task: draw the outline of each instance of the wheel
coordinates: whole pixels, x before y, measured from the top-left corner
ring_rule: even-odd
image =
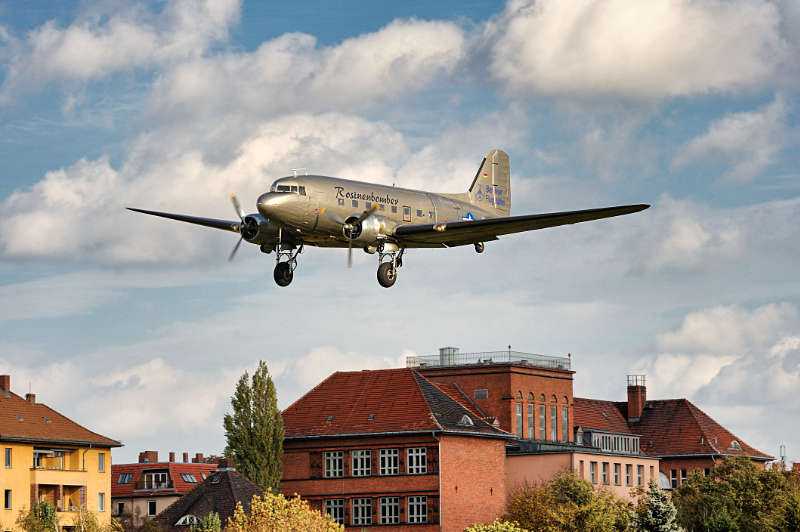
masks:
[[[288,286],[292,282],[293,278],[293,273],[290,264],[287,262],[281,262],[276,264],[274,271],[274,279],[277,285],[283,287]]]
[[[397,277],[397,270],[391,262],[385,262],[381,263],[377,271],[377,276],[379,284],[383,287],[388,288],[394,285]]]
[[[483,253],[485,248],[485,246],[483,242],[477,242],[474,244],[475,250],[478,253]]]

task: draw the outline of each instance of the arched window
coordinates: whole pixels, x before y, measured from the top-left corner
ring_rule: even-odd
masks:
[[[731,449],[734,450],[741,450],[741,446],[737,440],[732,440],[730,446]]]
[[[523,399],[523,395],[521,391],[518,391],[517,394],[517,399],[518,401],[522,401]]]
[[[178,520],[175,524],[175,526],[189,526],[199,524],[200,520],[196,516],[192,515],[185,515]]]
[[[544,394],[541,394],[540,396],[540,400],[542,403],[546,402],[546,399]]]
[[[551,398],[551,402],[556,403],[557,403],[557,398],[555,394],[553,394]]]
[[[568,398],[565,394],[563,397],[563,401],[564,403],[568,403]]]
[[[533,393],[531,392],[529,392],[528,399],[529,402],[533,402],[535,401],[535,397]]]

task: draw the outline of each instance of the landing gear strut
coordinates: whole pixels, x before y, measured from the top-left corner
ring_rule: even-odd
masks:
[[[293,272],[297,267],[297,256],[303,251],[303,245],[302,241],[298,246],[291,244],[284,244],[279,242],[275,247],[276,257],[276,263],[273,276],[275,281],[278,286],[285,287],[289,285],[293,279]]]
[[[378,283],[385,288],[389,288],[395,284],[397,277],[397,269],[403,266],[402,258],[406,248],[399,248],[395,243],[381,243],[378,247],[379,266],[377,272]]]

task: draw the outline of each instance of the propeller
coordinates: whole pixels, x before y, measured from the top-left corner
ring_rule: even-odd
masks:
[[[230,197],[234,208],[241,221],[240,230],[240,235],[243,226],[245,222],[245,213],[241,206],[239,201],[237,197],[234,193],[231,193]],[[228,259],[229,262],[233,260],[240,246],[243,239],[243,235],[241,235],[235,246],[229,256]]]
[[[352,233],[359,228],[364,221],[376,211],[378,207],[377,204],[373,204],[370,208],[366,210],[355,220],[351,222],[343,222],[343,231],[348,239],[348,244],[347,267],[352,268],[352,245],[354,238],[351,237]]]

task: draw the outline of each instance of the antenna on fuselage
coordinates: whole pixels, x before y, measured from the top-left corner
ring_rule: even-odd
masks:
[[[296,177],[298,176],[298,172],[299,170],[303,170],[304,171],[304,175],[308,175],[307,172],[307,168],[305,167],[300,167],[298,168],[292,168],[291,170],[293,173],[293,177],[297,178]]]

